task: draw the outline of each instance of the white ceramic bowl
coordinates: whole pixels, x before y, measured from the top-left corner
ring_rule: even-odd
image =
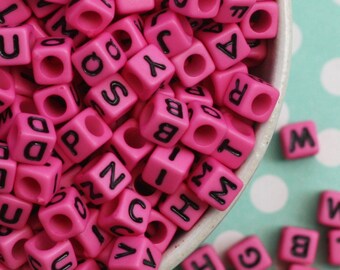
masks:
[[[259,76],[273,85],[281,92],[280,97],[276,107],[269,121],[256,127],[256,144],[252,153],[245,163],[238,169],[237,174],[243,181],[246,187],[264,155],[275,130],[284,97],[288,79],[290,65],[291,51],[292,28],[291,7],[291,0],[277,0],[280,8],[279,31],[277,38],[269,45],[269,53],[266,60],[257,71]],[[224,211],[220,211],[210,208],[193,228],[193,229],[186,233],[184,233],[174,240],[164,254],[160,269],[163,270],[169,270],[174,268],[186,257],[199,246],[202,241],[211,233],[227,214],[231,207]]]

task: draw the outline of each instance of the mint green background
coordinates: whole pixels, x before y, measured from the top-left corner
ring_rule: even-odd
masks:
[[[286,225],[299,226],[319,230],[321,234],[317,261],[313,266],[323,270],[340,268],[327,266],[326,229],[316,224],[316,217],[318,198],[321,191],[327,189],[340,190],[340,167],[327,167],[318,162],[315,157],[292,161],[283,160],[281,154],[278,136],[277,132],[274,136],[268,151],[253,179],[269,174],[276,175],[285,180],[289,190],[289,196],[287,204],[279,212],[272,214],[262,213],[253,206],[250,200],[250,189],[253,182],[249,185],[245,192],[231,212],[206,241],[212,243],[221,232],[235,230],[245,235],[256,234],[261,238],[275,261],[276,257],[277,247],[281,228]],[[293,20],[300,28],[303,38],[301,47],[293,56],[290,78],[286,96],[286,100],[289,110],[289,122],[293,122],[313,119],[316,123],[319,132],[325,129],[332,128],[340,129],[340,96],[331,95],[324,90],[321,84],[320,77],[322,66],[331,59],[340,57],[340,6],[332,0],[292,0],[293,10]],[[279,269],[274,266],[270,269]]]

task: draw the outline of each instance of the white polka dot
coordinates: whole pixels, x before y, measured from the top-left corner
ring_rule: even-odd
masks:
[[[226,258],[225,253],[227,250],[240,241],[245,237],[242,233],[238,232],[239,231],[229,230],[231,231],[226,231],[217,236],[217,237],[213,243],[213,245],[220,258],[222,258],[222,260]]]
[[[319,133],[318,137],[319,143],[319,152],[316,156],[316,159],[322,164],[328,167],[332,167],[339,166],[340,164],[340,139],[339,141],[340,135],[340,130],[332,129],[326,129]]]
[[[295,23],[293,23],[293,36],[292,53],[294,54],[298,51],[301,46],[302,42],[302,33],[299,26]]]
[[[321,82],[326,91],[334,95],[340,95],[340,78],[339,74],[340,66],[340,58],[336,58],[332,59],[323,65],[321,73]]]
[[[266,213],[272,213],[277,212],[282,209],[285,205],[288,199],[288,189],[286,183],[282,179],[277,176],[273,175],[264,175],[264,176],[257,178],[252,185],[250,191],[250,198],[254,206],[260,211]]]
[[[282,107],[278,121],[276,130],[278,130],[282,127],[289,123],[289,109],[287,104],[283,102]]]

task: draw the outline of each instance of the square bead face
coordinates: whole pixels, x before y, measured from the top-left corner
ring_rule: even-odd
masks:
[[[340,213],[339,209],[340,203],[340,192],[336,191],[325,191],[320,194],[318,208],[318,222],[322,225],[335,228],[340,228]]]

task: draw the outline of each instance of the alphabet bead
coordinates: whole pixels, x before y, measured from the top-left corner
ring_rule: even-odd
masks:
[[[76,269],[77,270],[99,270],[101,269],[98,264],[97,264],[95,260],[91,259],[87,259],[86,261],[85,259],[83,260],[78,261],[78,265]]]
[[[173,65],[163,53],[154,45],[149,45],[129,59],[123,69],[122,74],[126,81],[128,81],[130,85],[134,90],[137,94],[139,98],[143,101],[149,99],[156,90],[169,83],[175,72],[175,69]]]
[[[34,91],[39,88],[34,79],[33,72],[32,68],[29,66],[14,66],[16,67],[12,67],[10,71],[14,81],[14,85],[15,93],[24,96],[28,97],[32,97]]]
[[[188,103],[195,101],[205,104],[209,106],[213,106],[213,100],[211,95],[209,91],[205,86],[199,84],[191,87],[185,87],[179,83],[178,83],[173,86],[175,94],[175,97],[179,100],[187,104]]]
[[[18,230],[14,230],[4,227],[0,225],[0,253],[1,261],[7,268],[3,268],[4,270],[9,269],[22,269],[23,264],[26,263],[26,255],[24,251],[24,245],[28,239],[30,239],[33,235],[33,233],[29,226],[26,226]]]
[[[75,255],[74,250],[69,240],[67,240],[56,242],[51,239],[50,238],[47,233],[43,231],[37,234],[27,241],[24,246],[27,256],[29,264],[32,269],[75,269],[77,265],[77,260]]]
[[[70,2],[72,1],[70,0],[48,0],[49,2],[58,4],[63,5],[65,5],[69,3]]]
[[[108,269],[108,265],[109,261],[112,251],[113,247],[115,243],[116,239],[114,239],[105,247],[104,248],[95,259],[96,259],[97,264],[102,268],[99,269]]]
[[[215,70],[215,66],[213,61],[207,50],[201,42],[195,39],[194,39],[193,43],[190,48],[179,54],[171,58],[171,60],[176,70],[176,74],[180,80],[183,85],[187,87],[191,87],[198,83],[207,77]]]
[[[55,4],[47,1],[37,0],[29,0],[31,1],[27,1],[27,3],[34,14],[38,19],[43,18],[55,11],[60,7],[58,4]]]
[[[267,40],[263,40],[260,39],[256,40],[248,40],[247,42],[250,48],[250,52],[243,62],[250,68],[252,68],[256,67],[261,64],[265,59],[267,55]]]
[[[338,230],[330,230],[328,233],[328,263],[334,266],[339,266],[340,264],[339,251],[340,247],[339,243],[340,235],[340,231]]]
[[[290,270],[318,270],[315,268],[313,268],[309,266],[300,265],[294,264],[296,265],[291,265],[289,269]]]
[[[116,0],[115,3],[116,3],[117,13],[121,15],[131,14],[136,13],[142,13],[153,10],[155,6],[155,0],[145,0],[141,2],[142,1],[136,0]]]
[[[28,202],[40,205],[46,205],[50,200],[59,187],[61,175],[62,164],[60,160],[56,158],[52,157],[48,159],[47,164],[41,165],[19,164],[17,168],[16,178],[14,186],[14,190],[15,196],[24,200]]]
[[[4,111],[14,102],[15,96],[15,91],[13,78],[9,72],[5,69],[0,68],[0,77],[2,78],[0,84],[0,113]]]
[[[21,24],[28,19],[31,15],[31,11],[22,0],[3,0],[0,4],[0,27],[13,27],[17,26]]]
[[[246,238],[232,247],[227,251],[227,255],[235,269],[243,270],[250,269],[258,270],[267,269],[272,266],[272,261],[269,255],[260,239],[256,236],[251,236]]]
[[[146,18],[145,23],[144,33],[145,37],[149,44],[153,44],[159,48],[163,53],[169,57],[172,57],[184,51],[190,47],[192,43],[193,39],[193,31],[190,25],[188,20],[183,16],[177,14],[170,10],[163,10],[156,13],[150,15]]]
[[[222,115],[220,111],[212,107],[206,105],[195,101],[188,104],[188,109],[190,113],[190,118],[189,127],[181,139],[182,143],[190,148],[203,154],[211,154],[217,147],[222,140],[225,135],[227,128],[224,120]]]
[[[13,229],[18,230],[24,228],[30,215],[32,209],[32,205],[18,198],[11,194],[0,194],[0,226],[4,226]]]
[[[126,81],[118,74],[114,74],[109,77],[90,89],[86,95],[84,101],[88,106],[92,106],[98,113],[108,125],[111,125],[130,110],[137,101],[138,100],[137,96]]]
[[[12,190],[14,185],[17,168],[17,162],[16,162],[10,158],[8,145],[5,143],[0,142],[0,194],[5,193],[11,193]]]
[[[149,158],[146,164],[142,173],[142,177],[144,181],[157,189],[167,194],[173,194],[179,186],[187,176],[194,160],[194,154],[189,150],[184,147],[177,145],[173,147],[167,148],[159,146],[155,148],[155,149]]]
[[[143,234],[146,230],[148,222],[151,209],[151,206],[149,202],[141,196],[135,192],[129,189],[125,189],[125,190],[121,192],[119,196],[112,201],[106,203],[101,206],[98,221],[99,226],[100,226],[107,231],[116,236],[131,235],[136,235]]]
[[[221,270],[225,270],[225,268],[222,262],[217,253],[213,247],[213,246],[206,244],[196,250],[181,263],[182,270],[210,269]]]
[[[316,155],[319,151],[319,145],[318,141],[316,125],[313,121],[304,121],[288,124],[281,128],[280,133],[281,146],[283,155],[286,159],[297,159],[311,156]]]
[[[213,19],[217,22],[222,23],[237,23],[242,21],[247,13],[254,4],[255,4],[256,0],[231,0],[227,1],[223,1],[219,8],[219,10],[217,14]]]
[[[336,228],[340,228],[340,217],[339,219],[340,209],[339,207],[340,203],[340,192],[328,190],[323,192],[322,192],[319,198],[318,209],[318,216],[317,214],[318,223],[325,226]]]
[[[63,152],[58,144],[56,144],[54,150],[53,148],[52,156],[53,156],[59,159],[62,163],[62,173],[63,173],[69,170],[75,163]]]
[[[226,94],[224,98],[224,105],[238,114],[244,117],[254,121],[262,123],[268,120],[275,106],[279,96],[279,91],[272,86],[268,84],[262,80],[252,75],[247,74],[243,73],[236,73],[232,78],[227,89]]]
[[[89,213],[86,205],[83,201],[78,191],[72,187],[67,188],[59,190],[52,198],[49,203],[45,206],[40,208],[38,214],[39,219],[49,237],[54,241],[63,241],[67,239],[75,236],[80,233],[84,231],[89,218]]]
[[[159,210],[161,214],[162,214],[180,228],[186,231],[190,230],[196,223],[204,213],[208,207],[208,204],[202,201],[183,183],[179,187],[174,194],[167,196],[165,200],[159,203]]]
[[[19,162],[30,164],[40,165],[46,163],[49,157],[50,157],[56,141],[56,135],[54,127],[51,121],[48,119],[35,114],[19,113],[14,120],[7,137],[8,146],[10,150],[11,158]]]
[[[279,246],[279,253],[278,255],[279,259],[285,262],[300,264],[304,264],[308,265],[313,263],[315,258],[318,244],[319,237],[319,233],[316,231],[303,228],[293,227],[284,227],[281,232],[281,236]]]
[[[86,35],[91,38],[102,32],[110,23],[113,19],[115,14],[115,4],[113,0],[98,1],[84,0],[81,1],[77,0],[72,0],[67,6],[65,14],[67,23],[68,22],[71,27],[73,27]]]
[[[178,142],[189,126],[189,118],[186,104],[180,101],[158,92],[147,104],[143,109],[140,116],[139,123],[140,131],[142,136],[155,144],[166,147],[172,147]]]
[[[34,17],[32,17],[24,23],[30,26],[31,26],[32,30],[32,37],[33,35],[32,46],[34,42],[33,43],[33,39],[34,41],[39,38],[44,38],[48,37],[48,36],[44,30],[43,30],[41,25],[39,21]]]
[[[62,151],[64,152],[71,161],[78,163],[82,161],[108,141],[113,134],[109,128],[99,116],[92,108],[87,108],[74,117],[61,128],[57,131],[57,143]]]
[[[139,270],[158,269],[161,259],[161,254],[159,250],[146,238],[142,236],[125,236],[123,237],[118,237],[113,247],[109,262],[109,269],[116,270],[121,269],[123,264],[124,269]]]
[[[218,0],[203,1],[197,0],[192,0],[190,1],[186,0],[182,1],[176,0],[170,0],[169,5],[170,9],[177,13],[193,18],[212,18],[216,16],[220,5],[220,1]]]
[[[71,85],[65,84],[61,84],[48,87],[35,92],[33,96],[34,101],[39,114],[50,119],[54,125],[58,125],[71,119],[80,112],[80,101],[75,91]]]

